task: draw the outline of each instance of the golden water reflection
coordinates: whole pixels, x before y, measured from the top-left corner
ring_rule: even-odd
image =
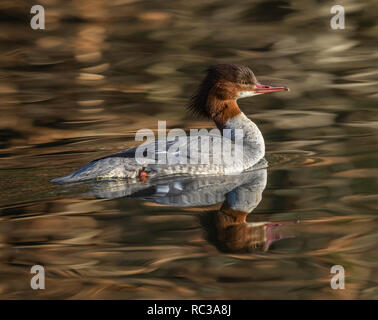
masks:
[[[130,299],[153,298],[318,299],[331,298],[376,299],[378,295],[375,275],[377,271],[377,123],[377,22],[378,3],[372,0],[360,2],[344,1],[347,14],[345,30],[334,31],[329,28],[329,3],[324,1],[238,1],[238,5],[222,0],[212,2],[171,0],[160,3],[134,0],[90,1],[39,0],[46,10],[46,31],[30,30],[26,2],[2,0],[0,4],[0,193],[0,298],[113,298]],[[91,187],[59,188],[49,183],[50,179],[67,173],[91,160],[136,145],[135,132],[141,128],[157,129],[157,120],[167,120],[169,128],[208,128],[214,125],[202,119],[193,119],[184,109],[206,66],[220,62],[240,63],[250,66],[262,82],[284,84],[291,88],[290,94],[241,100],[240,104],[246,114],[257,122],[266,139],[269,166],[267,184],[261,201],[248,215],[230,207],[224,193],[215,191],[215,203],[182,207],[136,198],[101,199],[90,193]],[[46,267],[46,290],[37,292],[30,289],[30,267],[39,263]],[[346,290],[332,290],[329,285],[331,265],[342,264],[346,270]]]

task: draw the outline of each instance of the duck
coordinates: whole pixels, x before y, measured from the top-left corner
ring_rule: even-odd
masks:
[[[177,141],[168,138],[151,141],[144,143],[145,150],[152,150],[145,159],[140,159],[138,151],[140,146],[118,152],[92,161],[66,176],[52,179],[51,182],[60,184],[104,180],[116,180],[143,181],[169,176],[211,176],[236,175],[246,171],[266,167],[264,137],[256,124],[243,113],[236,100],[263,94],[276,92],[289,91],[289,87],[267,85],[259,82],[250,68],[244,65],[232,64],[217,64],[207,68],[205,77],[192,97],[187,109],[195,116],[201,116],[212,120],[219,131],[223,142],[235,146],[238,136],[242,144],[242,153],[231,162],[220,159],[218,155],[213,148],[209,149],[203,148],[197,140],[207,138],[211,143],[220,137],[212,132],[194,136],[190,136],[180,140],[181,146],[180,150],[186,150],[183,155],[175,151],[180,161],[161,163],[158,159],[162,153],[168,154]],[[192,160],[194,154],[201,159],[206,154],[210,161],[197,163]]]

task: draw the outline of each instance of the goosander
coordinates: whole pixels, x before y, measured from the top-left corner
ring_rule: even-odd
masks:
[[[205,78],[200,85],[196,94],[192,97],[189,108],[195,115],[204,116],[213,120],[219,130],[229,129],[233,132],[240,128],[243,133],[243,154],[241,158],[231,164],[224,162],[218,163],[180,164],[182,163],[172,164],[152,163],[144,164],[136,160],[137,147],[125,150],[90,162],[69,175],[51,180],[56,183],[71,183],[92,180],[127,179],[143,181],[164,176],[177,175],[187,175],[191,176],[206,175],[221,175],[239,173],[257,166],[261,168],[261,162],[266,163],[264,158],[265,152],[265,145],[263,136],[256,124],[247,117],[240,109],[237,103],[237,99],[273,92],[288,91],[286,86],[272,86],[259,83],[251,69],[245,66],[233,64],[219,64],[210,67]],[[155,153],[151,156],[157,161],[162,144],[166,153],[174,142],[166,139],[153,141]],[[197,153],[201,153],[201,149],[195,144],[191,143],[192,137],[187,137],[186,142],[189,148],[195,145],[197,149]],[[235,133],[229,138],[232,145],[235,141]],[[209,158],[216,157],[209,149]],[[189,152],[184,156],[189,157],[193,153]],[[215,136],[209,135],[209,139],[213,140]]]

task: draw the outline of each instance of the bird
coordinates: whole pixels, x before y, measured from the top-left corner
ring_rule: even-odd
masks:
[[[157,139],[144,144],[145,150],[154,150],[141,160],[138,156],[141,146],[134,147],[90,162],[68,175],[50,180],[51,182],[61,184],[83,182],[93,180],[117,180],[142,181],[169,176],[202,176],[237,175],[244,171],[268,166],[265,157],[265,144],[263,135],[255,123],[244,114],[239,107],[237,101],[239,99],[267,93],[289,91],[289,87],[265,85],[259,82],[250,68],[244,65],[232,64],[217,64],[209,67],[206,71],[206,75],[191,99],[188,108],[195,116],[202,116],[212,120],[221,134],[209,133],[197,136],[190,136],[180,139],[180,148],[173,148],[177,142],[177,139]],[[236,156],[237,132],[241,133],[242,153],[230,162],[219,158],[219,154],[212,149],[205,149],[197,140],[207,138],[210,143],[215,143],[220,137],[224,146],[228,143],[234,147],[232,154]],[[176,162],[160,163],[157,159],[163,154],[169,158],[172,147]],[[208,161],[204,163],[197,163],[193,160],[195,155],[200,158],[207,156]],[[223,133],[228,131],[228,135]]]

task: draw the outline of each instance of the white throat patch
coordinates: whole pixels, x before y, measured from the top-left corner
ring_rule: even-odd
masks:
[[[237,99],[242,98],[249,97],[257,95],[259,95],[262,93],[257,93],[253,91],[240,91],[237,97]]]

